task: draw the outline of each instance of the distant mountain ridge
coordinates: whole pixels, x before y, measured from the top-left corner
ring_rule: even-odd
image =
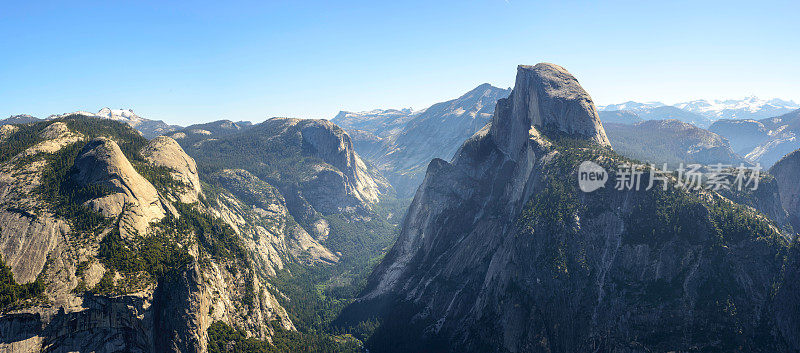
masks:
[[[165,122],[158,120],[152,120],[141,117],[134,113],[132,109],[111,109],[106,107],[101,109],[97,113],[93,113],[81,111],[77,112],[59,115],[49,117],[48,119],[62,117],[75,114],[108,119],[125,123],[142,133],[144,137],[149,139],[177,130],[180,126],[166,124]]]
[[[601,111],[614,111],[625,110],[634,112],[641,115],[642,112],[650,112],[665,107],[673,107],[685,112],[694,114],[705,118],[705,122],[700,120],[698,126],[706,127],[714,121],[722,119],[763,119],[788,113],[796,109],[800,108],[800,104],[791,100],[775,99],[766,100],[753,96],[740,99],[714,100],[711,101],[702,99],[667,105],[660,102],[637,102],[633,101],[597,107]],[[644,120],[654,120],[672,118],[663,116],[650,119],[643,117]],[[671,117],[682,121],[692,123],[692,121],[676,117]],[[670,114],[677,114],[673,110]]]
[[[608,147],[607,136],[590,97],[573,76],[560,66],[545,63],[534,66],[519,65],[512,95],[498,101],[492,122],[464,142],[452,161],[432,160],[403,222],[398,239],[370,276],[363,292],[339,317],[340,324],[376,321],[380,324],[364,345],[374,352],[603,352],[730,351],[787,352],[799,349],[797,279],[800,275],[800,253],[789,237],[755,210],[734,203],[713,191],[690,192],[682,188],[625,189],[608,186],[589,191],[580,186],[580,171],[588,160],[612,172],[631,162]]]
[[[33,116],[25,114],[21,114],[19,115],[14,115],[8,118],[0,120],[0,126],[4,125],[15,124],[26,124],[41,121],[42,119],[37,118]]]
[[[667,163],[671,166],[681,163],[697,163],[707,165],[720,163],[738,165],[746,160],[742,157],[736,154],[731,148],[728,140],[719,135],[691,124],[673,119],[668,120],[649,120],[634,124],[604,123],[605,130],[616,152],[630,158],[658,164]]]
[[[799,148],[800,144],[798,137],[800,133],[800,109],[779,116],[757,120],[748,119],[742,120],[722,119],[712,124],[709,130],[718,134],[728,139],[736,150],[750,160],[759,163],[766,168],[770,167],[785,155]]]
[[[712,101],[702,100],[698,100],[682,103],[674,104],[678,108],[702,115],[714,120],[723,119],[762,119],[788,113],[793,110],[800,108],[798,104],[789,100],[776,99],[766,100],[752,96],[742,99],[716,100]]]
[[[420,111],[413,111],[409,108],[403,109],[378,109],[362,112],[358,112],[340,111],[331,121],[337,125],[347,130],[358,130],[367,131],[382,138],[386,137],[399,133],[402,129],[414,116],[419,115]]]
[[[141,117],[134,113],[132,109],[112,109],[105,107],[94,113],[83,111],[79,111],[68,113],[51,115],[45,119],[37,118],[27,114],[15,115],[6,119],[0,120],[0,125],[15,124],[24,124],[46,120],[52,120],[74,115],[107,119],[125,123],[137,130],[147,139],[151,139],[164,134],[180,129],[180,126],[168,124],[160,120],[152,120]]]
[[[353,139],[354,145],[358,153],[379,169],[394,187],[400,197],[411,197],[424,176],[425,168],[433,158],[451,159],[463,140],[471,136],[490,121],[497,100],[508,96],[512,90],[498,88],[485,83],[455,99],[435,104],[420,112],[414,112],[409,109],[401,110],[377,110],[361,113],[340,112],[332,121],[346,129]]]

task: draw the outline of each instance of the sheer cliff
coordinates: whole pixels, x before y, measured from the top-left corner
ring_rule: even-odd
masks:
[[[490,120],[497,100],[508,96],[509,90],[495,87],[489,84],[483,84],[455,99],[435,104],[421,112],[388,110],[362,113],[341,113],[331,121],[346,129],[353,138],[357,151],[383,173],[396,190],[399,197],[410,198],[423,179],[426,166],[434,158],[451,158],[463,141],[487,124]]]
[[[283,118],[274,118],[236,132],[227,130],[223,133],[193,134],[181,131],[171,135],[198,161],[201,171],[210,175],[226,169],[241,169],[276,187],[284,197],[289,211],[304,228],[317,239],[324,239],[330,231],[325,216],[337,214],[346,214],[353,218],[371,214],[372,207],[383,198],[394,195],[393,189],[378,171],[366,165],[354,149],[349,135],[343,130],[327,120],[306,120]]]
[[[591,98],[565,69],[551,64],[518,67],[515,87],[509,98],[499,100],[491,123],[462,144],[452,161],[432,160],[405,218],[397,242],[373,272],[361,297],[338,318],[343,324],[378,318],[380,325],[367,343],[371,350],[385,352],[574,352],[578,351],[629,352],[706,350],[715,351],[797,351],[796,295],[791,290],[798,254],[789,234],[776,227],[761,214],[710,191],[691,191],[673,187],[675,179],[669,175],[650,188],[619,190],[608,185],[592,192],[580,192],[577,183],[577,166],[587,159],[605,168],[613,182],[620,173],[619,168],[630,161],[612,151]]]
[[[277,330],[294,330],[294,325],[276,297],[282,295],[269,283],[276,273],[292,262],[313,266],[334,263],[339,259],[294,221],[282,196],[271,186],[242,171],[224,170],[214,177],[222,187],[201,183],[196,164],[171,137],[158,137],[150,142],[126,124],[89,116],[71,115],[31,124],[3,126],[0,135],[0,245],[2,284],[0,288],[0,350],[19,352],[101,351],[106,352],[206,352],[207,331],[212,322],[226,322],[253,337],[267,339]]]

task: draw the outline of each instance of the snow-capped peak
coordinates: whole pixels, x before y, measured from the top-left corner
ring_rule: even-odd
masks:
[[[101,109],[97,113],[93,113],[86,111],[78,111],[57,115],[52,115],[47,119],[56,118],[60,118],[75,114],[92,117],[114,120],[127,123],[133,127],[136,127],[143,122],[147,120],[137,115],[130,109],[111,109],[106,107]]]
[[[759,98],[756,96],[749,96],[741,99],[722,99],[710,100],[700,99],[677,103],[672,106],[682,110],[697,114],[713,120],[724,119],[762,119],[781,115],[800,108],[800,105],[791,100],[773,99],[767,100]],[[625,103],[606,105],[608,106],[598,106],[599,110],[603,111],[626,110],[637,112],[647,111],[665,105],[659,102],[649,102],[643,103],[630,101]]]
[[[143,119],[137,115],[130,109],[111,109],[106,107],[101,109],[95,116],[114,120],[118,121],[133,122],[138,122]]]
[[[796,102],[777,99],[765,100],[753,95],[742,99],[715,100],[710,102],[706,100],[698,100],[676,104],[675,106],[682,109],[714,119],[753,119],[766,118],[782,114],[800,108]]]

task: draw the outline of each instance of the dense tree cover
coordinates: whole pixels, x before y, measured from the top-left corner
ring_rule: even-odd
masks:
[[[108,233],[99,244],[98,257],[110,268],[121,272],[130,273],[144,271],[157,278],[161,278],[171,272],[182,268],[191,261],[191,257],[186,250],[179,247],[174,238],[163,234],[150,235],[134,241],[127,242],[122,239],[117,228]]]
[[[195,234],[203,250],[213,257],[225,260],[246,261],[246,253],[243,245],[231,227],[219,219],[197,210],[192,204],[174,203],[180,217],[175,217],[168,213],[166,217],[153,227],[153,233],[128,240],[122,239],[118,223],[106,234],[100,243],[98,256],[109,269],[106,274],[116,271],[127,274],[144,271],[156,279],[174,275],[193,261],[185,246],[178,245],[190,243],[189,236]],[[252,281],[249,271],[246,275],[244,299],[246,305],[252,306],[255,295]]]
[[[606,133],[612,141],[621,141],[625,142],[614,144],[614,149],[619,153],[638,159],[649,161],[656,163],[667,163],[674,165],[685,162],[693,162],[686,160],[687,155],[685,151],[678,148],[670,148],[669,144],[664,144],[665,134],[663,131],[656,129],[649,129],[637,128],[636,126],[624,124],[614,124],[614,129],[606,129]],[[677,145],[677,141],[672,142]]]
[[[71,131],[77,132],[85,136],[84,140],[71,144],[53,153],[44,153],[28,157],[33,159],[42,158],[46,162],[36,194],[41,195],[57,216],[70,222],[74,233],[78,234],[95,232],[108,226],[110,221],[82,205],[85,201],[107,195],[112,191],[102,185],[78,186],[71,177],[75,160],[88,141],[96,137],[103,136],[113,139],[140,174],[160,190],[180,187],[184,185],[172,177],[168,168],[152,166],[147,164],[138,152],[148,143],[137,131],[125,124],[108,120],[79,116],[71,116],[65,118],[18,126],[18,130],[0,145],[0,156],[13,156],[41,141],[39,134],[49,125],[56,122],[64,122]]]
[[[102,185],[79,186],[70,177],[71,172],[75,159],[85,143],[78,142],[63,148],[55,153],[47,155],[45,159],[47,163],[40,180],[40,184],[35,191],[49,204],[58,217],[70,221],[72,225],[72,231],[77,234],[94,232],[109,225],[109,220],[83,205],[85,201],[107,195],[110,191]]]
[[[323,164],[323,160],[310,154],[309,146],[303,141],[299,125],[288,127],[288,131],[283,131],[286,126],[282,123],[275,121],[267,121],[244,131],[195,144],[190,144],[185,141],[179,141],[187,152],[195,158],[201,173],[210,174],[223,169],[245,169],[270,184],[280,186],[306,179],[315,172],[314,165]]]
[[[33,283],[22,284],[18,284],[13,277],[12,271],[0,257],[0,314],[14,305],[24,300],[36,297],[42,294],[45,288],[41,274]]]
[[[749,238],[781,239],[780,235],[767,219],[752,209],[733,203],[713,192],[702,194],[676,187],[674,182],[664,191],[659,181],[651,190],[644,190],[650,177],[648,170],[640,176],[644,184],[636,196],[641,198],[629,214],[625,215],[626,229],[625,241],[634,243],[645,242],[657,242],[676,235],[680,238],[690,239],[703,229],[710,229],[721,242],[736,242]],[[529,202],[520,217],[522,224],[530,227],[547,226],[549,231],[562,230],[580,211],[592,214],[607,208],[607,200],[617,191],[608,185],[589,194],[581,193],[577,187],[576,178],[563,178],[563,175],[574,175],[581,161],[592,160],[604,167],[609,173],[609,183],[613,183],[621,163],[642,164],[637,161],[621,156],[610,150],[595,146],[585,141],[563,138],[553,139],[560,152],[551,161],[553,168],[549,169],[541,190]]]
[[[360,342],[347,335],[334,336],[300,332],[287,330],[276,324],[272,325],[274,333],[271,338],[272,343],[251,338],[247,338],[244,332],[228,325],[220,321],[212,323],[208,330],[208,353],[234,352],[241,353],[289,353],[298,352],[321,353],[334,353],[363,352]]]
[[[102,136],[110,138],[117,142],[123,152],[129,160],[142,160],[139,156],[139,150],[147,144],[148,140],[142,137],[140,133],[126,124],[110,120],[73,114],[69,116],[57,119],[42,121],[30,124],[15,125],[16,130],[10,134],[0,146],[0,163],[6,162],[27,149],[42,141],[41,133],[49,126],[54,123],[59,122],[65,123],[71,131],[79,133],[87,140]]]
[[[85,138],[67,146],[54,153],[43,153],[30,158],[34,159],[41,158],[46,162],[36,194],[42,197],[59,218],[67,220],[75,234],[94,233],[109,230],[101,241],[98,256],[109,269],[94,291],[105,292],[113,291],[113,275],[115,271],[128,274],[144,271],[158,279],[179,269],[192,260],[187,251],[177,244],[186,244],[188,234],[196,234],[202,249],[214,257],[245,260],[245,251],[233,229],[223,221],[199,211],[194,206],[180,203],[174,204],[181,217],[173,217],[170,213],[154,228],[154,233],[130,240],[123,240],[119,231],[119,220],[108,219],[84,206],[86,201],[107,195],[112,191],[102,185],[79,186],[71,178],[75,160],[88,141],[96,137],[103,136],[114,140],[139,173],[161,191],[184,187],[183,183],[174,179],[169,168],[150,166],[140,154],[140,150],[149,142],[127,124],[108,120],[74,115],[64,118],[20,126],[0,147],[0,156],[6,160],[41,141],[40,133],[48,126],[56,122],[64,122],[71,131],[82,134]],[[79,284],[77,291],[86,289]]]
[[[194,205],[177,202],[174,204],[180,215],[178,218],[170,217],[165,218],[164,223],[162,228],[175,230],[176,234],[188,234],[195,233],[201,246],[213,256],[222,259],[234,259],[242,261],[246,260],[246,251],[244,247],[233,228],[222,220],[218,218],[198,210]]]
[[[115,293],[116,289],[114,282],[114,278],[117,272],[112,268],[104,272],[104,273],[100,280],[90,291],[95,294],[110,295]]]
[[[353,221],[342,215],[335,215],[326,217],[331,227],[331,232],[324,245],[332,250],[342,254],[339,262],[333,265],[308,267],[300,265],[291,265],[278,273],[273,282],[282,295],[276,295],[281,304],[287,311],[291,320],[301,332],[312,333],[350,333],[361,339],[366,339],[376,326],[378,322],[365,322],[352,327],[336,327],[333,322],[342,310],[356,298],[366,284],[366,279],[396,238],[399,224],[411,200],[384,200],[374,208],[375,214],[369,219]]]
[[[556,138],[551,141],[555,144],[558,152],[552,159],[537,191],[520,214],[517,223],[522,231],[531,234],[559,234],[567,236],[576,234],[578,219],[591,218],[602,212],[616,213],[623,218],[625,225],[622,241],[628,245],[647,244],[654,248],[667,241],[678,239],[690,243],[705,241],[699,234],[709,234],[711,243],[706,246],[728,246],[746,240],[754,240],[770,242],[784,242],[783,238],[770,221],[753,209],[733,203],[713,192],[697,192],[674,187],[674,180],[665,191],[659,182],[649,190],[643,190],[649,179],[649,171],[644,171],[640,178],[645,183],[639,191],[617,191],[613,186],[617,171],[622,163],[638,164],[639,162],[621,156],[610,150],[596,146],[585,141],[563,138]],[[579,164],[586,160],[595,161],[608,171],[610,185],[587,194],[578,190],[576,171]],[[546,251],[554,256],[546,263],[553,268],[554,274],[565,273],[569,264],[563,256],[565,237],[556,237],[561,240],[547,244],[553,248]],[[625,192],[631,192],[626,198],[636,198],[632,209],[621,214],[621,210],[613,210],[608,207],[612,199]]]

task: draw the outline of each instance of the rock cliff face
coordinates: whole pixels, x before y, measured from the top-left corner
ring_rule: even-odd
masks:
[[[611,146],[603,128],[591,97],[584,91],[575,78],[560,66],[542,63],[534,66],[519,65],[514,88],[511,98],[499,101],[492,122],[491,134],[500,149],[513,158],[519,152],[517,148],[529,138],[531,125],[542,131],[552,131],[595,142],[603,146]]]
[[[182,183],[184,187],[174,196],[183,203],[190,203],[197,202],[202,194],[201,186],[196,164],[194,160],[186,154],[177,142],[171,138],[163,136],[159,136],[150,141],[148,145],[140,151],[142,155],[151,165],[168,168],[172,177]]]
[[[300,257],[304,253],[308,254],[312,262],[325,262],[332,263],[338,261],[338,257],[323,246],[306,231],[302,227],[297,227],[288,234],[281,234],[280,230],[287,227],[286,222],[291,216],[287,208],[285,200],[276,188],[261,180],[246,170],[238,169],[234,170],[225,169],[210,176],[210,180],[228,190],[244,203],[240,205],[233,204],[234,200],[228,200],[228,204],[233,208],[250,206],[249,219],[241,218],[229,218],[228,222],[243,231],[249,230],[252,234],[254,251],[261,253],[261,258],[269,261],[271,265],[265,266],[273,276],[276,270],[282,269],[284,265],[283,260],[289,252],[296,257]],[[328,225],[323,217],[303,219],[307,224],[311,224],[314,228],[314,234],[323,239],[327,235]],[[253,224],[264,224],[273,226],[268,229],[264,227],[253,227]],[[269,236],[271,232],[278,236]]]
[[[348,194],[352,195],[360,202],[366,204],[377,203],[382,192],[386,192],[391,187],[378,174],[372,175],[355,151],[349,138],[345,131],[330,122],[322,120],[310,123],[293,119],[287,123],[301,125],[300,130],[304,145],[308,146],[312,154],[320,158],[338,170],[343,178],[343,182]],[[332,209],[337,206],[332,204],[322,208]]]
[[[104,119],[73,115],[31,124],[4,127],[0,150],[0,258],[11,270],[14,282],[42,290],[0,309],[0,350],[17,352],[66,351],[131,352],[206,352],[207,328],[216,320],[237,326],[251,336],[263,339],[272,336],[274,324],[290,331],[295,328],[267,281],[288,263],[308,259],[309,265],[334,262],[339,259],[292,221],[280,193],[262,181],[259,188],[249,188],[259,180],[224,171],[218,178],[229,177],[225,185],[207,196],[201,187],[196,164],[173,139],[164,137],[148,141],[126,125]]]
[[[361,113],[341,113],[331,121],[346,129],[352,138],[359,154],[377,167],[386,177],[398,193],[399,197],[410,198],[423,179],[425,170],[430,160],[437,158],[450,159],[464,140],[479,130],[490,121],[497,100],[508,96],[511,90],[498,88],[487,84],[482,84],[458,98],[448,101],[435,104],[421,112],[387,110]]]
[[[608,186],[587,194],[577,189],[577,166],[584,160],[591,160],[612,171],[627,160],[613,153],[589,97],[563,68],[547,64],[519,67],[515,90],[507,100],[499,100],[492,123],[464,143],[452,161],[433,160],[405,218],[399,239],[370,277],[364,294],[340,316],[340,322],[357,322],[375,314],[384,320],[368,343],[370,350],[392,352],[427,351],[479,352],[571,352],[578,351],[631,352],[707,350],[785,351],[797,350],[796,320],[790,318],[796,305],[777,316],[771,292],[796,274],[782,273],[785,256],[790,252],[789,239],[757,213],[710,192],[689,193],[680,189],[617,190]],[[794,294],[785,294],[786,301],[794,303]]]
[[[797,150],[785,156],[772,167],[769,171],[776,179],[781,202],[784,209],[788,212],[791,222],[796,230],[800,230],[800,150]]]
[[[349,136],[344,130],[326,120],[306,120],[283,118],[274,118],[237,132],[210,133],[202,139],[196,134],[176,139],[198,162],[199,166],[210,174],[226,169],[240,169],[246,171],[256,178],[277,188],[284,198],[289,211],[308,233],[319,239],[324,239],[328,232],[327,225],[321,216],[343,213],[359,216],[366,215],[381,198],[393,194],[393,189],[380,173],[366,165],[355,151]],[[173,135],[184,134],[183,130]]]
[[[70,230],[69,225],[50,212],[38,211],[45,207],[43,200],[35,192],[40,185],[45,162],[40,161],[25,163],[27,159],[42,152],[52,152],[81,139],[80,134],[69,131],[63,123],[54,123],[40,130],[37,142],[21,150],[18,154],[9,156],[0,165],[0,230],[0,256],[11,269],[17,281],[21,283],[31,283],[43,269],[49,254],[59,247]],[[17,143],[13,136],[20,128],[9,125],[4,127],[6,136],[0,143],[6,144]]]
[[[75,161],[73,173],[71,177],[79,187],[97,187],[102,189],[106,195],[86,201],[86,206],[107,217],[120,218],[123,225],[122,230],[126,236],[131,230],[144,235],[150,223],[156,222],[165,216],[165,209],[154,186],[137,172],[113,140],[106,138],[98,138],[85,145]]]

